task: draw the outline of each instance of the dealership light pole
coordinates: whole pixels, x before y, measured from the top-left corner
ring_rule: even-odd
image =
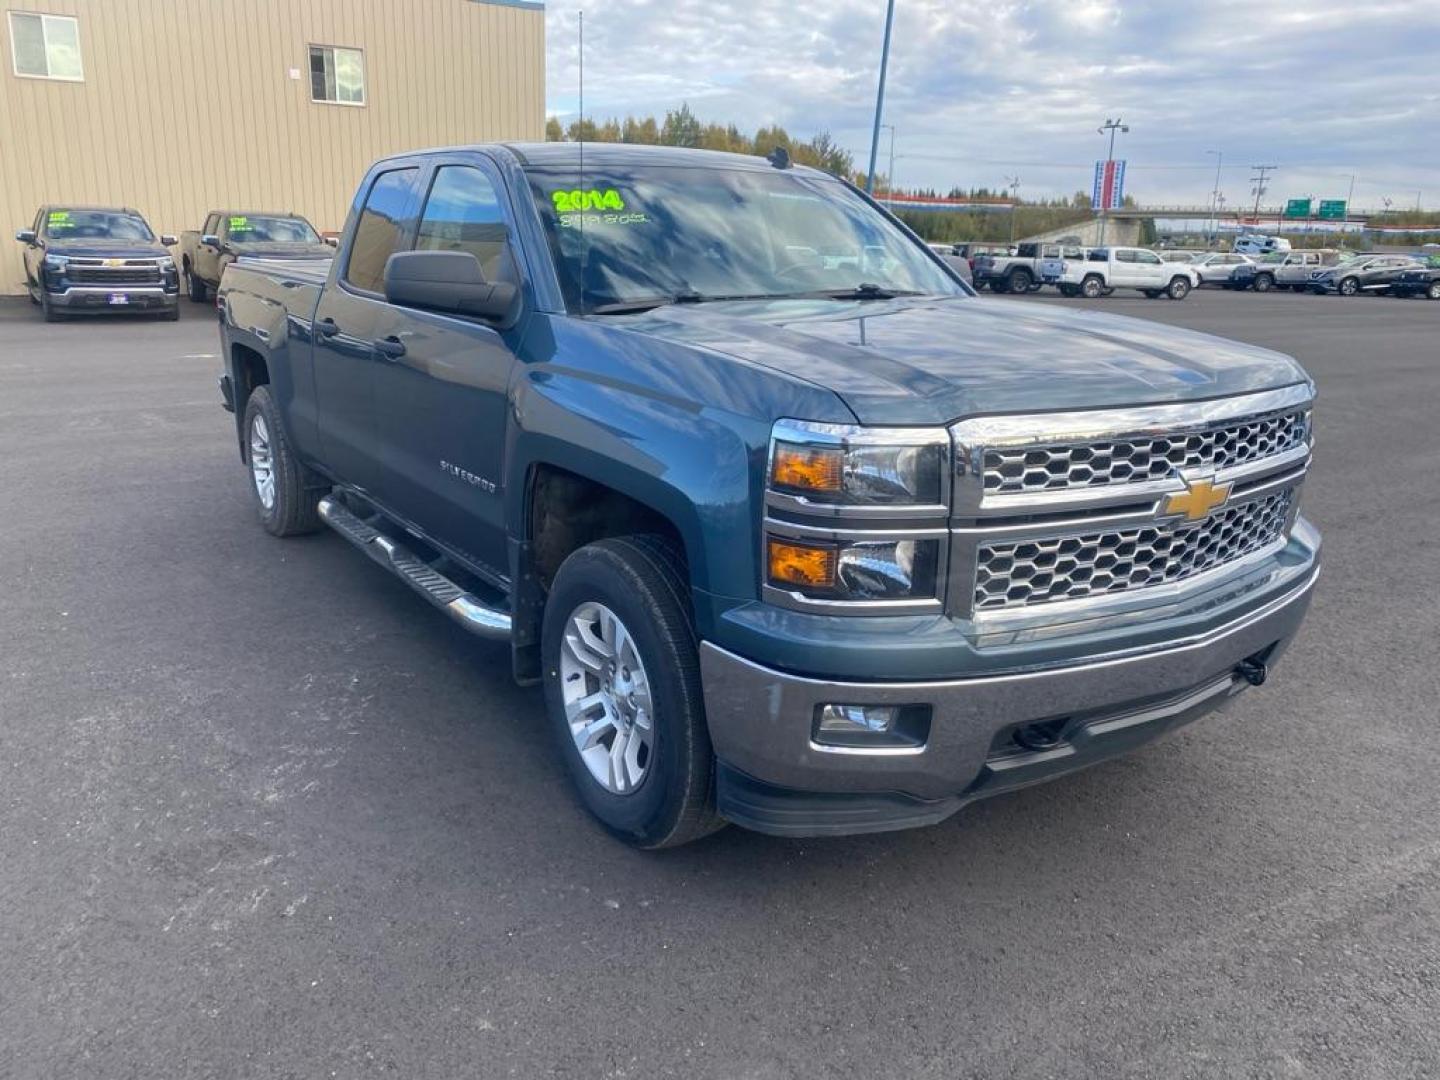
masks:
[[[1010,240],[1011,244],[1015,243],[1016,225],[1016,219],[1018,208],[1018,188],[1020,184],[1020,178],[1016,175],[1004,177],[1011,192],[1011,199]]]
[[[895,2],[888,0],[878,85],[868,169],[866,176],[866,191],[873,195],[874,187],[874,179],[878,149],[878,142],[883,110],[884,94]]]
[[[890,134],[889,145],[889,164],[887,172],[887,195],[886,200],[887,208],[893,209],[894,175],[895,151],[895,124],[882,124],[880,129],[888,129]]]
[[[1211,221],[1210,240],[1212,244],[1218,237],[1218,229],[1217,198],[1219,194],[1219,186],[1221,175],[1221,167],[1223,163],[1223,151],[1217,150],[1205,150],[1206,155],[1217,155],[1217,161],[1214,186],[1211,195]]]
[[[1121,118],[1118,117],[1112,120],[1108,118],[1103,126],[1096,131],[1104,136],[1108,130],[1109,136],[1109,146],[1106,162],[1113,162],[1115,137],[1117,132],[1126,133],[1130,130],[1128,125],[1123,124]],[[1100,231],[1099,242],[1101,246],[1105,245],[1107,220],[1106,205],[1106,194],[1102,183],[1100,217]]]

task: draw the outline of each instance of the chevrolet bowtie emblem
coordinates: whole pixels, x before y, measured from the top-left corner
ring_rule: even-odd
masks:
[[[1165,500],[1162,514],[1166,517],[1179,517],[1191,522],[1199,521],[1227,501],[1233,485],[1229,483],[1216,484],[1211,478],[1192,479],[1181,476],[1187,490],[1169,495]]]
[[[106,258],[103,263],[106,267],[113,267],[124,266],[125,260],[118,258]]]

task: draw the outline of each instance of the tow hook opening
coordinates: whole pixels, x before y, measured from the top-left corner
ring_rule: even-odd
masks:
[[[1013,736],[1015,743],[1025,750],[1036,752],[1048,751],[1057,747],[1064,741],[1063,734],[1069,720],[1068,716],[1055,719],[1024,725],[1016,729]]]
[[[1257,687],[1263,684],[1268,676],[1268,665],[1257,656],[1252,656],[1241,661],[1236,668],[1236,673],[1252,686]]]

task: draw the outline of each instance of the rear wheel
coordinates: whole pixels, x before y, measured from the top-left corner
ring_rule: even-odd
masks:
[[[1273,275],[1266,273],[1256,275],[1253,285],[1255,291],[1260,292],[1269,292],[1275,285],[1275,281]]]
[[[1171,300],[1183,300],[1191,290],[1191,283],[1187,278],[1176,276],[1171,281],[1165,291]]]
[[[1105,288],[1102,279],[1097,275],[1091,275],[1084,278],[1080,286],[1081,295],[1088,299],[1093,299],[1099,297]]]
[[[725,824],[714,810],[714,760],[704,713],[696,638],[691,619],[683,560],[673,542],[659,536],[642,535],[606,539],[578,549],[561,564],[546,604],[542,638],[547,713],[561,754],[581,802],[600,823],[623,841],[644,849],[676,846],[706,835]]]
[[[193,274],[190,264],[186,262],[183,273],[188,296],[191,301],[198,303],[204,303],[207,297],[207,287],[205,283]]]
[[[1018,293],[1029,292],[1034,283],[1032,275],[1026,269],[1016,269],[1009,274],[1007,280],[1007,291]]]
[[[245,458],[250,471],[251,487],[263,527],[273,535],[282,537],[312,532],[321,526],[317,503],[324,481],[299,461],[288,443],[279,410],[267,386],[263,384],[252,391],[246,405],[242,430]]]

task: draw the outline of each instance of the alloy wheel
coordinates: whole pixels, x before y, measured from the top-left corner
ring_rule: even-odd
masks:
[[[655,730],[650,682],[632,635],[616,614],[603,604],[588,601],[579,605],[567,618],[560,658],[560,682],[567,724],[580,757],[595,781],[606,791],[618,795],[632,794],[648,775],[654,750]]]
[[[263,415],[257,412],[252,419],[249,438],[249,454],[252,477],[257,494],[263,508],[268,511],[274,508],[276,493],[273,453],[267,424]]]

